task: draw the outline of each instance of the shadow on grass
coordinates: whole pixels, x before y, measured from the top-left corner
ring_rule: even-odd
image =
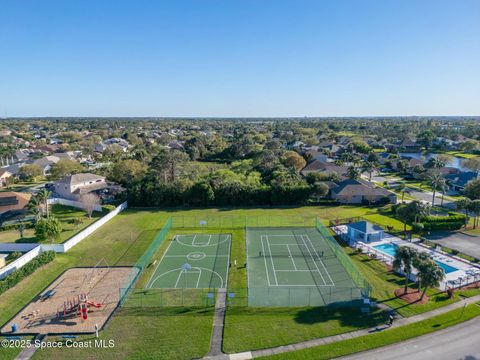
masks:
[[[320,322],[327,322],[333,320],[338,321],[342,326],[354,328],[362,328],[376,326],[383,323],[387,320],[387,314],[382,311],[377,311],[367,314],[363,314],[358,308],[340,308],[323,307],[319,308],[310,308],[298,311],[295,317],[295,322],[303,324],[314,324]]]
[[[34,236],[32,237],[26,237],[20,238],[16,240],[15,239],[15,243],[36,243],[37,241],[36,237]]]

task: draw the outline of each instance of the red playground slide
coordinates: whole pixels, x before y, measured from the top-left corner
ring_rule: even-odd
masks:
[[[97,308],[103,307],[102,306],[102,304],[93,302],[91,301],[87,301],[86,303],[91,306],[93,306]]]

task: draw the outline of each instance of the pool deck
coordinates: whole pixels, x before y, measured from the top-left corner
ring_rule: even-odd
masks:
[[[440,289],[447,289],[447,283],[450,282],[450,287],[454,281],[455,287],[461,284],[465,285],[466,283],[473,282],[480,279],[480,268],[479,266],[441,251],[430,248],[420,243],[420,240],[415,238],[410,242],[394,236],[385,232],[383,240],[370,243],[357,242],[355,246],[370,254],[375,254],[382,261],[388,264],[392,264],[394,257],[388,253],[375,248],[376,246],[384,244],[394,244],[398,246],[409,246],[421,252],[427,252],[434,260],[457,269],[445,275],[445,279],[441,282]],[[345,235],[347,230],[345,225],[341,225],[332,230],[339,235]],[[415,268],[412,275],[416,278],[417,272]],[[476,276],[472,275],[475,273],[479,274]]]

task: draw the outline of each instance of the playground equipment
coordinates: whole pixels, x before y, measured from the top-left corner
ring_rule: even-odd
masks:
[[[57,317],[62,319],[79,316],[84,320],[88,319],[89,307],[102,308],[105,303],[99,303],[89,300],[87,294],[80,294],[75,297],[71,300],[67,299],[57,310]]]

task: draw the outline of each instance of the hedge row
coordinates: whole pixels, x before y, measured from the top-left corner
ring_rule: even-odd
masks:
[[[424,222],[423,225],[423,230],[427,231],[440,230],[457,230],[461,228],[461,227],[465,225],[465,221],[463,220],[461,221],[454,221],[432,222]]]
[[[37,269],[42,266],[50,262],[54,259],[56,255],[54,251],[47,251],[42,253],[21,268],[13,272],[4,278],[0,280],[0,295],[17,284],[23,279],[33,273]]]
[[[466,220],[466,216],[464,214],[460,214],[451,212],[448,216],[425,216],[421,221],[425,224],[430,223],[428,224],[437,223],[445,223],[450,222],[455,223],[460,222],[464,224],[465,224]]]

